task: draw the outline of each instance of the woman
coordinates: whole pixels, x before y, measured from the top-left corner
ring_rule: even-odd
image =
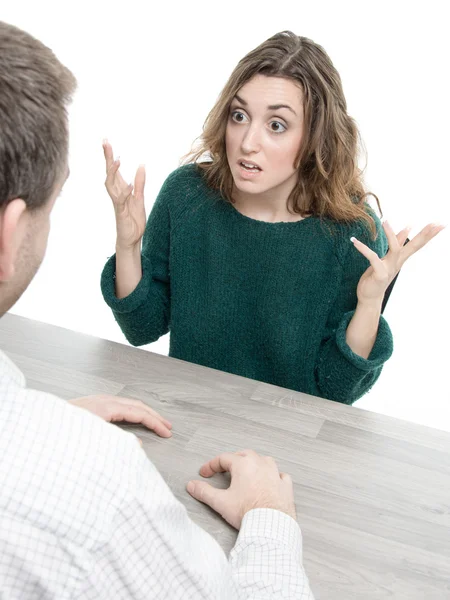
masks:
[[[367,196],[357,164],[358,134],[354,121],[347,115],[340,77],[324,50],[312,41],[284,31],[266,41],[239,62],[206,121],[200,146],[164,183],[146,224],[143,193],[145,180],[144,167],[138,169],[133,187],[123,180],[109,144],[104,142],[107,173],[106,186],[114,205],[117,228],[116,255],[109,259],[102,274],[102,293],[129,342],[135,345],[151,343],[170,330],[170,356],[349,404],[363,395],[375,382],[392,351],[392,334],[380,311],[385,291],[406,259],[436,235],[443,227],[430,224],[406,246],[407,228],[396,235],[386,221],[383,226],[367,204]]]

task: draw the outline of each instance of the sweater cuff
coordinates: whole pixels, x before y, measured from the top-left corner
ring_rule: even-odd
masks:
[[[346,332],[350,321],[356,311],[352,310],[344,315],[336,331],[336,344],[343,361],[348,362],[361,371],[370,372],[382,366],[390,357],[393,351],[393,337],[389,325],[381,314],[380,318],[378,330],[374,345],[367,359],[364,358],[354,353],[346,341]]]
[[[256,539],[272,540],[288,548],[288,550],[298,557],[300,563],[302,559],[302,537],[300,528],[297,522],[291,517],[285,513],[278,510],[265,508],[263,509],[252,509],[244,515],[238,537],[236,547],[248,544]]]
[[[105,301],[112,310],[117,313],[129,313],[134,311],[145,302],[149,292],[152,279],[150,264],[148,260],[145,256],[141,255],[142,267],[142,278],[133,292],[127,296],[121,299],[117,298],[115,291],[116,265],[116,256],[115,254],[108,259],[101,274],[101,290]]]

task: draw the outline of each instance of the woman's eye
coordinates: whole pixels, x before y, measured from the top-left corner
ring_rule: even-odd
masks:
[[[273,132],[277,133],[281,133],[285,131],[286,131],[286,127],[281,123],[277,121],[274,121],[270,123],[270,127]]]
[[[240,123],[244,122],[245,118],[246,118],[244,114],[242,112],[238,111],[234,111],[231,115],[232,118],[235,122]]]

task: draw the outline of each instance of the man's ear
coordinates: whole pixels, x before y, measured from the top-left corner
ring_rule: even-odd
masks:
[[[0,283],[9,281],[14,275],[18,251],[23,241],[26,234],[26,225],[25,221],[26,207],[26,203],[21,198],[10,201],[0,214]]]

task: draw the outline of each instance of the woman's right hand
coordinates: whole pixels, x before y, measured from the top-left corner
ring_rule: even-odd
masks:
[[[120,159],[114,160],[112,146],[108,141],[104,140],[103,147],[106,164],[106,175],[105,186],[112,200],[115,213],[117,234],[116,249],[128,251],[133,249],[139,244],[144,234],[146,223],[146,217],[144,201],[145,167],[141,164],[136,173],[134,185],[126,183],[119,171]]]

